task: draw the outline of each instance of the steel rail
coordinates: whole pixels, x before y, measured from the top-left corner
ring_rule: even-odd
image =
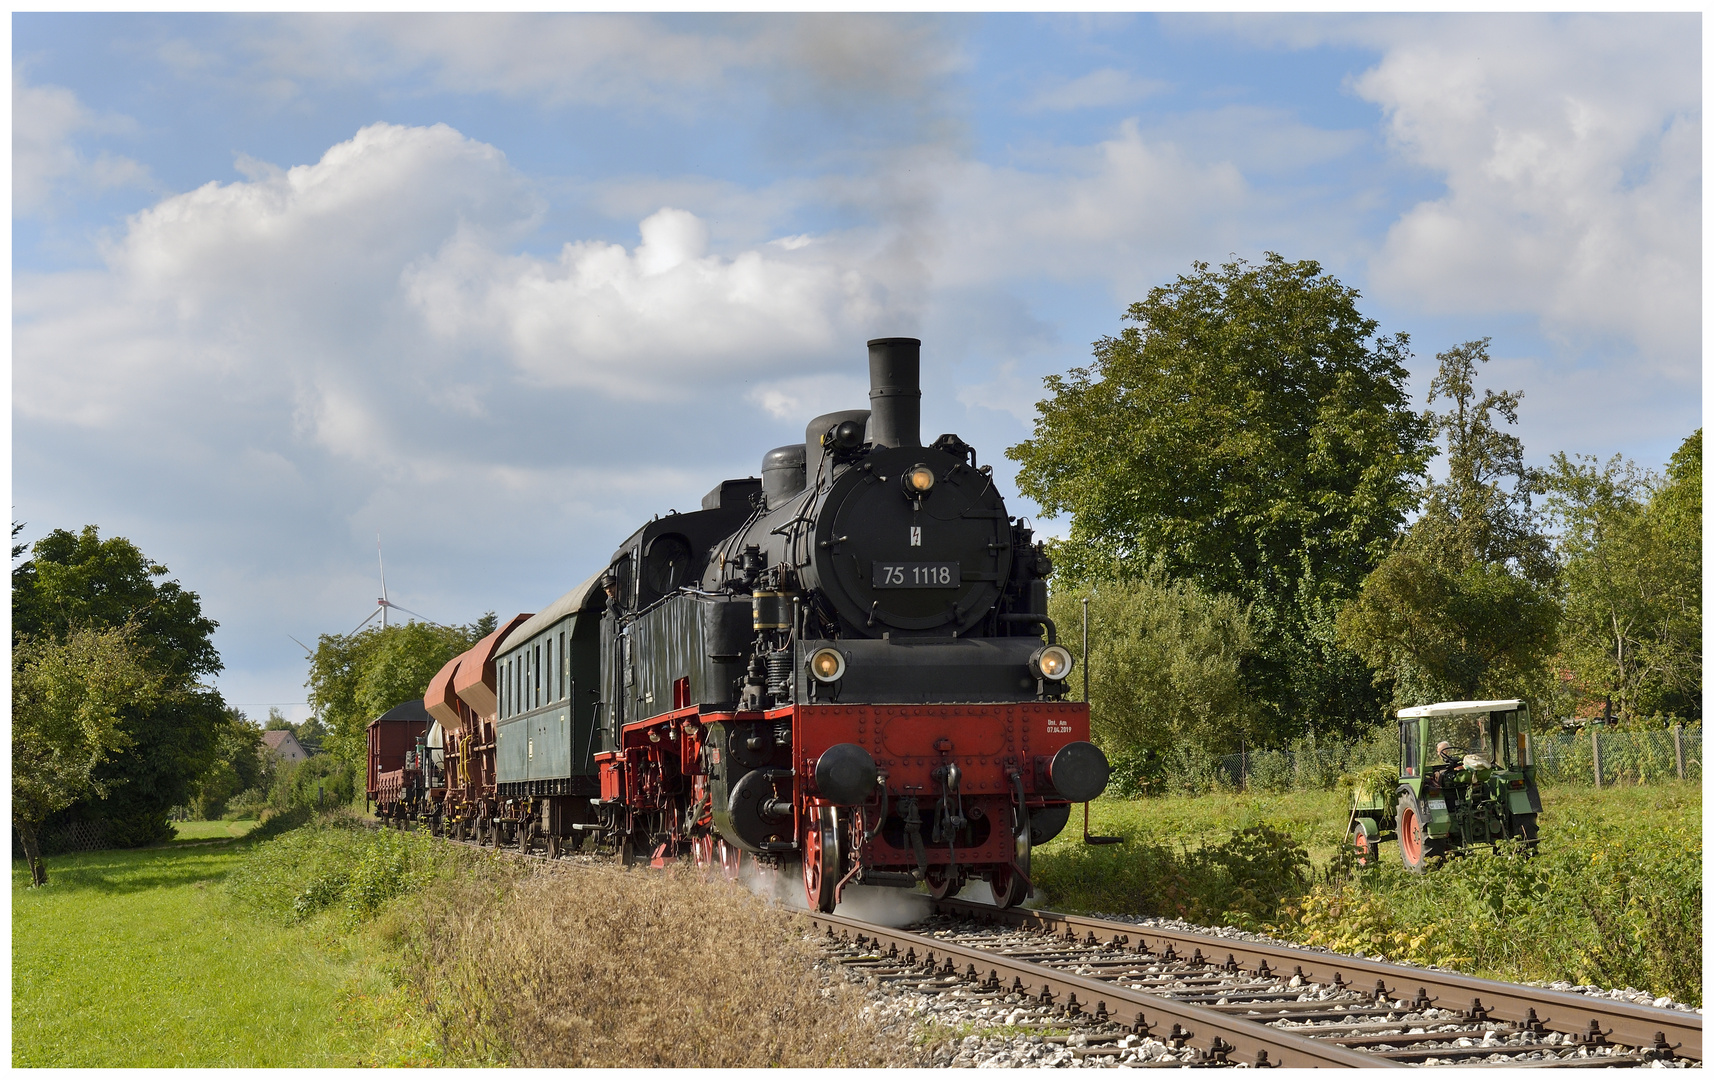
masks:
[[[1184,1044],[1198,1049],[1212,1059],[1290,1067],[1343,1067],[1366,1068],[1408,1067],[1329,1042],[1270,1027],[1210,1009],[1037,964],[1030,961],[838,915],[806,914],[816,931],[848,940],[861,936],[877,944],[895,947],[902,963],[934,964],[939,974],[972,976],[1003,987],[1011,984],[1043,1003],[1059,1001],[1077,1011],[1098,1014],[1103,1010],[1123,1024],[1121,1007],[1154,1028],[1173,1023],[1184,1033]],[[1169,1037],[1162,1031],[1153,1037]]]
[[[986,904],[950,899],[935,903],[936,910],[947,914],[1058,933],[1094,934],[1102,940],[1118,934],[1172,944],[1182,955],[1200,951],[1212,966],[1228,958],[1255,970],[1265,961],[1275,972],[1300,967],[1306,981],[1367,986],[1384,985],[1389,993],[1405,994],[1418,987],[1440,1008],[1483,1009],[1494,1019],[1528,1023],[1531,1011],[1546,1029],[1584,1037],[1598,1031],[1611,1042],[1644,1049],[1663,1041],[1680,1057],[1702,1060],[1702,1015],[1485,979],[1455,973],[1173,929],[1022,908],[1000,910]]]

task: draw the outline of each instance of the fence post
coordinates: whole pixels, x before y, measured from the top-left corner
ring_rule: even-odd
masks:
[[[1592,742],[1594,785],[1599,790],[1602,786],[1602,772],[1599,739],[1599,728],[1595,725],[1590,726]]]
[[[1241,737],[1240,752],[1240,790],[1247,790],[1247,741]]]
[[[1683,742],[1683,724],[1674,724],[1673,730],[1676,770],[1677,776],[1680,781],[1685,780],[1685,772]]]

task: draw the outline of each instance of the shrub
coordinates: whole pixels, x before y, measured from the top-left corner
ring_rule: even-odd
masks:
[[[325,911],[340,910],[352,922],[369,920],[391,900],[418,890],[438,877],[451,872],[466,849],[454,848],[423,835],[367,828],[344,814],[327,814],[308,827],[291,827],[308,816],[302,807],[269,817],[252,835],[263,837],[243,864],[226,879],[228,892],[242,904],[264,914],[301,920]]]
[[[1284,904],[1303,893],[1310,884],[1310,859],[1303,844],[1279,826],[1267,823],[1230,831],[1216,842],[1197,848],[1132,839],[1116,861],[1108,848],[1078,846],[1059,849],[1036,864],[1033,882],[1049,896],[1075,897],[1078,908],[1181,918],[1204,923],[1216,922],[1254,928],[1280,917]]]

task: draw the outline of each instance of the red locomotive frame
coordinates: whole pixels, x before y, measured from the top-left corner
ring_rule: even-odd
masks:
[[[629,834],[638,831],[630,819],[640,815],[681,824],[651,854],[657,866],[688,848],[698,864],[735,867],[743,856],[714,833],[707,767],[706,724],[727,721],[790,722],[793,766],[781,781],[781,798],[787,783],[793,811],[789,830],[760,857],[769,862],[801,861],[806,895],[811,907],[837,903],[846,885],[873,878],[897,885],[902,874],[926,880],[932,894],[947,895],[971,878],[985,879],[1001,903],[1015,902],[1028,893],[1027,843],[1021,860],[1017,839],[1031,812],[1069,804],[1055,792],[1048,774],[1054,755],[1067,744],[1089,739],[1089,710],[1085,703],[1031,701],[981,704],[796,704],[754,713],[708,712],[688,707],[624,726],[619,749],[595,754],[601,781],[601,802]],[[889,802],[957,797],[963,817],[990,823],[975,846],[898,844],[885,830]],[[865,748],[884,777],[874,797],[860,807],[839,807],[821,797],[815,786],[816,761],[829,747],[848,743]],[[956,788],[948,790],[947,766],[957,766]],[[682,806],[695,807],[694,818],[679,811]]]

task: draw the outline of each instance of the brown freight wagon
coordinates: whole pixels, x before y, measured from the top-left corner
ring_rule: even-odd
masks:
[[[404,789],[404,772],[407,753],[415,749],[417,741],[426,735],[430,720],[422,699],[411,699],[396,706],[370,722],[367,728],[368,770],[366,793],[366,802],[383,811],[381,816],[393,816]]]

